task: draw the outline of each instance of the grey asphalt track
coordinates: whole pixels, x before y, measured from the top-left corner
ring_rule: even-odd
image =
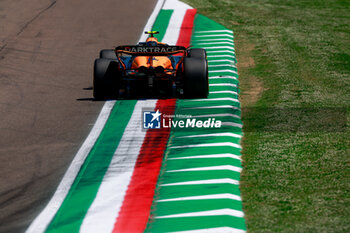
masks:
[[[0,7],[0,200],[0,233],[23,232],[49,201],[67,168],[95,122],[103,102],[92,101],[92,80],[93,62],[100,49],[109,48],[119,44],[136,43],[144,26],[156,3],[156,0],[36,0],[0,0]]]

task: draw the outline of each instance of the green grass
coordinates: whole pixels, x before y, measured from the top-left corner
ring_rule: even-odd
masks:
[[[223,0],[184,0],[205,15],[229,28],[234,30],[238,63],[253,58],[249,65],[239,66],[242,105],[245,136],[243,140],[243,160],[244,171],[241,177],[241,190],[248,231],[255,232],[350,232],[350,140],[349,123],[344,122],[344,117],[350,117],[350,1],[346,0],[239,0],[235,1]],[[262,86],[263,92],[258,95],[257,101],[249,100],[250,91],[257,85]],[[340,112],[327,115],[316,112],[312,114],[313,108],[322,109],[331,107]],[[320,128],[311,124],[316,116],[327,122]]]

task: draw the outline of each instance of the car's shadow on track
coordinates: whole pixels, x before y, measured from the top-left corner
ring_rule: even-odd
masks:
[[[138,100],[157,99],[165,99],[182,98],[179,96],[168,95],[162,94],[157,94],[151,95],[144,93],[140,93],[139,95],[135,95],[127,97],[121,97],[109,99],[105,99],[99,100],[92,97],[91,98],[79,98],[75,100],[80,101],[84,101],[99,102],[111,100]],[[90,91],[94,90],[93,89],[93,87],[85,87],[87,88],[83,88],[83,90]],[[92,92],[91,95],[92,96]]]

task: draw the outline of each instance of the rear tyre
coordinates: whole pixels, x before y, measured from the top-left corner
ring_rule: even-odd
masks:
[[[188,53],[189,55],[189,57],[193,57],[202,59],[206,59],[207,58],[206,54],[206,50],[201,48],[192,48],[194,49],[189,49]]]
[[[118,71],[118,63],[107,59],[96,59],[94,65],[93,91],[94,98],[97,100],[101,100],[112,99],[116,98],[119,90],[118,83],[119,78]]]
[[[108,49],[103,49],[105,50],[101,50],[100,53],[100,58],[115,60],[117,60],[117,57],[114,50]]]
[[[185,57],[183,62],[184,68],[184,97],[187,98],[207,98],[208,94],[209,87],[208,78],[208,74],[207,63],[205,59],[203,59],[192,57]]]

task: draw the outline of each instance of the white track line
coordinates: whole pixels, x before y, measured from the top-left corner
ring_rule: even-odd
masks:
[[[78,151],[60,183],[56,191],[51,199],[47,205],[41,213],[37,217],[32,223],[29,227],[26,232],[29,233],[33,233],[44,232],[62,204],[69,191],[71,186],[80,170],[80,169],[100,134],[103,129],[106,122],[115,103],[115,101],[107,101],[104,105],[94,125],[85,141]]]
[[[221,105],[217,106],[210,106],[198,107],[182,108],[187,110],[196,109],[224,109],[229,108],[227,109],[241,110],[238,107],[229,105]]]
[[[244,216],[244,212],[227,208],[226,209],[222,209],[206,211],[195,212],[187,213],[177,214],[162,216],[155,216],[155,218],[172,218],[191,217],[210,216],[221,216],[225,215],[243,218]]]
[[[218,42],[222,41],[225,41],[234,43],[233,40],[234,39],[222,38],[218,38],[214,39],[216,38],[212,39],[212,38],[210,39],[195,39],[194,42],[195,42],[194,44],[198,43],[199,42],[204,42],[211,41],[209,42],[216,41],[220,41]]]
[[[144,33],[144,31],[148,31],[152,29],[154,23],[163,5],[165,0],[158,0],[156,5],[147,22],[142,32],[139,40],[140,42],[145,41],[148,37],[148,35]]]
[[[210,71],[209,69],[209,73],[228,73],[239,74],[235,71],[225,69],[223,70],[214,70]]]
[[[186,101],[188,102],[195,102],[202,101],[200,102],[205,101],[226,101],[239,102],[239,100],[232,98],[213,98],[209,99],[196,99]]]
[[[220,87],[227,86],[236,87],[237,89],[237,85],[236,84],[226,83],[217,83],[215,84],[209,84],[209,86],[222,86]]]
[[[187,145],[175,146],[171,146],[168,148],[175,149],[189,148],[206,147],[222,147],[227,146],[241,149],[241,146],[239,144],[228,142],[224,142],[220,143],[205,143],[199,144]]]
[[[232,60],[227,59],[224,59],[220,60],[209,60],[208,63],[221,62],[219,63],[224,62],[228,62],[234,64],[236,64],[236,62]],[[211,64],[210,66],[212,66]]]
[[[172,183],[162,184],[159,186],[174,186],[191,185],[197,185],[214,184],[228,184],[239,185],[239,181],[227,178],[222,178],[224,179],[216,179],[200,180],[194,181],[178,182]]]
[[[218,79],[229,79],[237,81],[238,79],[236,77],[232,76],[221,76],[223,77],[217,76],[213,76],[209,77],[209,80]]]
[[[186,231],[182,231],[170,232],[168,233],[245,233],[246,231],[234,228],[228,227],[216,227],[218,228],[213,228],[199,229]]]
[[[208,35],[194,35],[195,38],[200,38],[205,37],[203,38],[212,37],[228,37],[233,39],[234,38],[233,35],[225,34],[216,34],[212,35],[206,34]]]
[[[238,123],[230,122],[223,122],[222,121],[221,126],[231,126],[241,128],[243,127],[243,125]]]
[[[229,64],[221,64],[215,65],[211,64],[209,65],[210,69],[212,67],[226,67],[233,68],[237,68],[235,64],[233,63]]]
[[[209,92],[209,94],[231,94],[238,95],[238,93],[233,91],[211,91],[213,92]]]
[[[61,206],[69,191],[87,156],[90,152],[92,148],[100,134],[105,124],[109,117],[111,111],[114,106],[115,101],[107,101],[102,108],[100,113],[92,129],[77,153],[74,158],[66,172],[53,196],[47,205],[38,216],[34,220],[26,231],[26,233],[40,233],[44,232],[57,212]],[[144,31],[147,31],[151,29],[158,14],[163,4],[164,0],[158,0],[158,1],[143,30],[139,41],[144,41],[147,36],[148,35],[144,35]]]
[[[229,57],[235,59],[235,56],[231,55],[208,55],[207,58],[210,58],[209,60],[210,63],[211,62],[214,60],[210,60],[211,59],[215,58]]]
[[[223,32],[228,33],[233,35],[233,32],[230,30],[209,30],[205,31],[196,31],[195,34],[200,33],[217,33],[220,32],[218,33]]]
[[[169,170],[165,171],[170,173],[177,172],[183,172],[200,171],[213,171],[228,170],[230,171],[241,172],[242,170],[243,169],[235,166],[229,165],[223,165],[221,166],[217,166],[203,167],[189,168],[185,169]]]
[[[227,54],[228,53],[233,54],[230,56],[235,56],[237,54],[233,51],[229,50],[225,49],[226,50],[218,50],[210,51],[206,50],[206,53],[210,55],[210,54],[217,53],[223,53]],[[213,56],[217,57],[220,55],[215,55]],[[224,56],[228,56],[230,55],[222,55]]]
[[[215,64],[210,64],[209,67],[224,67],[237,68],[234,62],[228,62],[231,64],[221,64],[213,65]]]
[[[205,43],[196,43],[195,46],[204,45],[215,45],[222,44],[234,46],[234,43],[232,42],[207,42]]]
[[[124,133],[116,150],[106,173],[105,174],[96,196],[85,217],[81,226],[80,231],[82,233],[107,232],[112,232],[120,209],[123,203],[124,197],[131,179],[139,152],[143,143],[145,137],[146,131],[140,130],[142,108],[155,108],[157,100],[148,100],[146,101],[138,101],[136,105],[130,120],[124,131]]]
[[[219,113],[221,114],[212,114],[196,115],[192,115],[192,117],[197,118],[202,118],[206,117],[204,118],[213,117],[229,117],[236,118],[240,119],[240,116],[235,114],[223,113]]]
[[[183,19],[185,15],[187,9],[192,9],[188,5],[177,0],[170,0],[172,1],[167,0],[164,5],[163,8],[164,10],[169,9],[174,10],[171,16],[169,24],[166,32],[164,35],[162,42],[164,42],[171,45],[175,45],[178,39],[181,28],[181,24],[179,24],[179,22],[183,22]]]
[[[141,122],[141,116],[142,108],[150,108],[154,109],[156,104],[157,100],[148,100],[146,101],[138,101],[135,107],[135,110],[130,121],[133,125],[127,127],[124,132],[122,140],[113,157],[112,161],[101,185],[98,193],[85,218],[81,228],[81,233],[107,232],[111,232],[118,216],[119,211],[122,206],[125,194],[127,191],[138,155],[141,147],[143,143],[146,132],[140,130]],[[162,9],[172,9],[174,10],[172,15],[164,37],[162,41],[169,44],[175,44],[178,38],[181,26],[186,10],[191,8],[189,6],[177,0],[168,1],[164,4]]]
[[[172,198],[166,199],[157,200],[156,202],[168,202],[179,201],[198,200],[203,200],[222,199],[229,199],[234,200],[241,201],[241,197],[237,195],[226,193],[224,194],[216,194],[208,195],[192,196],[176,198]]]
[[[225,49],[230,50],[236,51],[235,50],[232,46],[213,46],[215,47],[208,46],[204,46],[201,48],[205,48],[207,50],[213,49],[218,50],[222,50],[224,49],[227,50]]]
[[[201,155],[189,156],[183,157],[169,158],[166,159],[170,160],[178,160],[195,159],[212,158],[230,158],[234,159],[241,160],[241,158],[240,156],[228,153],[224,153],[226,154],[219,154],[205,155]]]
[[[209,134],[204,134],[192,135],[180,136],[175,138],[190,138],[207,137],[219,137],[223,136],[228,137],[241,138],[242,136],[242,135],[231,133],[213,133]]]

